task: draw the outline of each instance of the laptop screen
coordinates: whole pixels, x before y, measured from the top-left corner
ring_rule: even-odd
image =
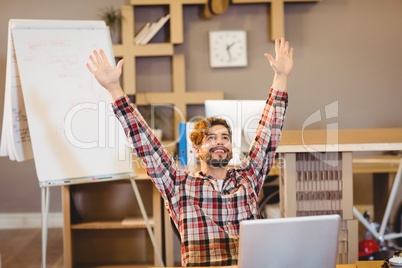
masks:
[[[339,235],[340,219],[340,215],[325,215],[321,216],[314,216],[287,218],[269,219],[242,221],[240,225],[239,252],[238,268],[280,268],[289,268],[293,267],[304,268],[333,268],[336,266],[338,239]]]

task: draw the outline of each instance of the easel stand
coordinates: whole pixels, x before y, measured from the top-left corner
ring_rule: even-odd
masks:
[[[162,267],[165,267],[162,257],[161,252],[158,247],[157,244],[156,240],[149,221],[148,217],[146,213],[145,208],[142,201],[138,188],[134,178],[130,178],[131,183],[141,211],[141,213],[146,223],[146,226],[150,237],[154,248],[159,260],[162,265]]]
[[[49,186],[41,187],[41,199],[42,221],[42,268],[46,268],[46,257],[47,247],[48,225],[49,203],[50,190],[49,192]],[[160,249],[159,249],[148,217],[139,191],[136,183],[134,178],[130,178],[131,184],[134,191],[135,196],[140,208],[141,213],[145,221],[147,230],[149,234],[150,238],[159,261],[164,268],[165,266],[162,257]]]
[[[42,220],[42,268],[46,268],[46,255],[47,245],[48,225],[49,203],[49,198],[50,194],[49,187],[41,187],[41,200]]]

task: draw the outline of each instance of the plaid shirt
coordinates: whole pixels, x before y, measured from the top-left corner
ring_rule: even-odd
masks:
[[[183,266],[225,266],[237,264],[238,252],[239,223],[243,220],[259,219],[258,206],[258,199],[265,179],[273,163],[276,149],[280,142],[281,132],[287,106],[287,93],[271,89],[257,129],[257,134],[249,150],[249,156],[242,161],[240,168],[236,169],[228,169],[221,192],[218,188],[218,183],[210,176],[181,169],[161,143],[154,135],[139,112],[126,96],[121,97],[112,104],[116,115],[123,127],[135,154],[143,159],[150,177],[169,207],[171,217],[178,228],[181,236],[182,260]]]

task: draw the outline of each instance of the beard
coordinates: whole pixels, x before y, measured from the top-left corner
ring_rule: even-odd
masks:
[[[207,153],[203,156],[200,158],[203,160],[209,165],[213,167],[226,167],[229,163],[229,162],[232,157],[232,151],[225,148],[226,153],[226,157],[217,157],[213,158],[212,154],[212,150],[216,148],[213,148]]]
[[[207,164],[213,167],[223,167],[227,166],[230,160],[228,157],[219,159],[213,158],[209,158],[209,161],[206,161]]]

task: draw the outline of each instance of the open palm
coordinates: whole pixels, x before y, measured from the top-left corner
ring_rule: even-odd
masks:
[[[99,54],[95,49],[94,53],[95,59],[91,54],[89,58],[91,59],[92,67],[88,62],[86,65],[87,67],[95,77],[99,84],[106,88],[108,90],[115,88],[119,83],[119,79],[121,75],[122,71],[122,67],[125,60],[120,60],[115,68],[110,65],[105,54],[103,50],[99,50]]]
[[[274,59],[272,55],[271,55],[267,53],[265,54],[269,61],[276,74],[281,75],[283,75],[287,77],[290,73],[293,67],[293,48],[289,48],[289,42],[282,38],[280,42],[278,39],[275,42],[275,48],[276,56]]]

